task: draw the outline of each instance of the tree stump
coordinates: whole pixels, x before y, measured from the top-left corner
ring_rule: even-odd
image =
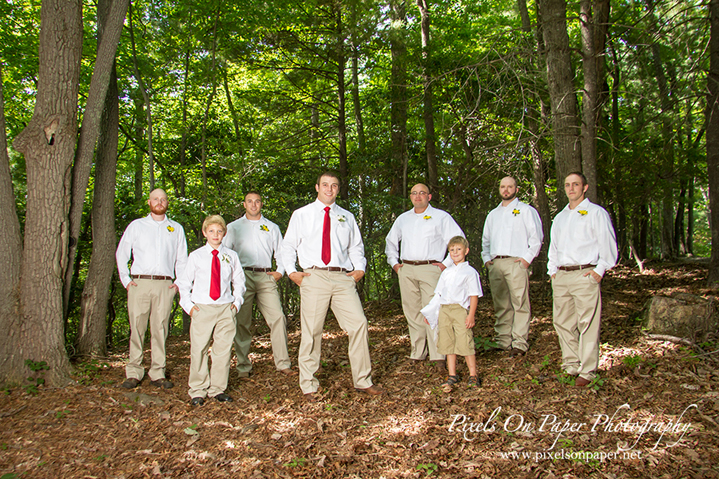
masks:
[[[719,316],[716,302],[712,300],[707,300],[701,297],[685,293],[675,293],[671,297],[655,296],[645,303],[644,314],[644,327],[654,334],[665,334],[700,341],[706,338],[707,334],[716,332],[719,326]]]

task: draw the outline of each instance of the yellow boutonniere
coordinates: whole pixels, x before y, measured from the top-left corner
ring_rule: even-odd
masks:
[[[512,212],[513,216],[516,216],[520,214],[520,211],[517,209],[513,209]]]
[[[427,215],[423,216],[424,221],[425,220],[428,220],[432,218],[430,215]]]
[[[174,227],[168,225],[167,228],[167,229],[170,233],[174,232]]]
[[[268,227],[264,224],[260,226],[260,230],[265,232],[269,231]]]
[[[588,214],[587,210],[578,210],[578,213],[582,216],[586,216]]]
[[[223,254],[222,257],[222,261],[228,263],[229,265],[230,261],[229,256],[225,254]]]

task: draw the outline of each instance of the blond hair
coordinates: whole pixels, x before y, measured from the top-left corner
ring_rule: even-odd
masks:
[[[465,249],[469,247],[469,244],[465,237],[461,236],[457,235],[459,236],[452,237],[449,242],[447,247],[448,249],[452,247],[454,245],[460,245],[464,247]]]
[[[220,225],[225,233],[227,229],[225,220],[219,215],[210,215],[205,219],[203,223],[202,228],[203,233],[206,233],[208,227],[213,224]]]

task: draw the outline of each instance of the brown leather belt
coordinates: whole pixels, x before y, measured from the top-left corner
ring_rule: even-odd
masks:
[[[493,258],[494,259],[505,259],[512,258],[512,256],[502,255],[498,255]]]
[[[586,269],[594,268],[597,266],[595,265],[590,264],[586,264],[584,265],[562,266],[558,267],[559,270],[564,271],[574,271]]]
[[[246,271],[259,272],[270,272],[273,270],[270,268],[264,268],[248,267],[244,267],[242,268]]]
[[[173,278],[169,276],[151,275],[131,275],[132,279],[138,279],[159,280],[168,280],[172,282]]]
[[[312,269],[325,271],[334,272],[346,272],[348,271],[344,268],[338,267],[320,267],[314,266],[307,269]]]
[[[440,261],[427,260],[423,261],[416,261],[402,260],[403,265],[404,264],[415,265],[429,265]]]

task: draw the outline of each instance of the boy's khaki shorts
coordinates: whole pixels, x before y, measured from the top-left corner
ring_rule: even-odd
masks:
[[[467,329],[465,321],[469,311],[458,304],[441,305],[439,315],[437,348],[439,353],[444,355],[451,354],[462,356],[470,356],[475,354],[475,352],[472,329]]]

